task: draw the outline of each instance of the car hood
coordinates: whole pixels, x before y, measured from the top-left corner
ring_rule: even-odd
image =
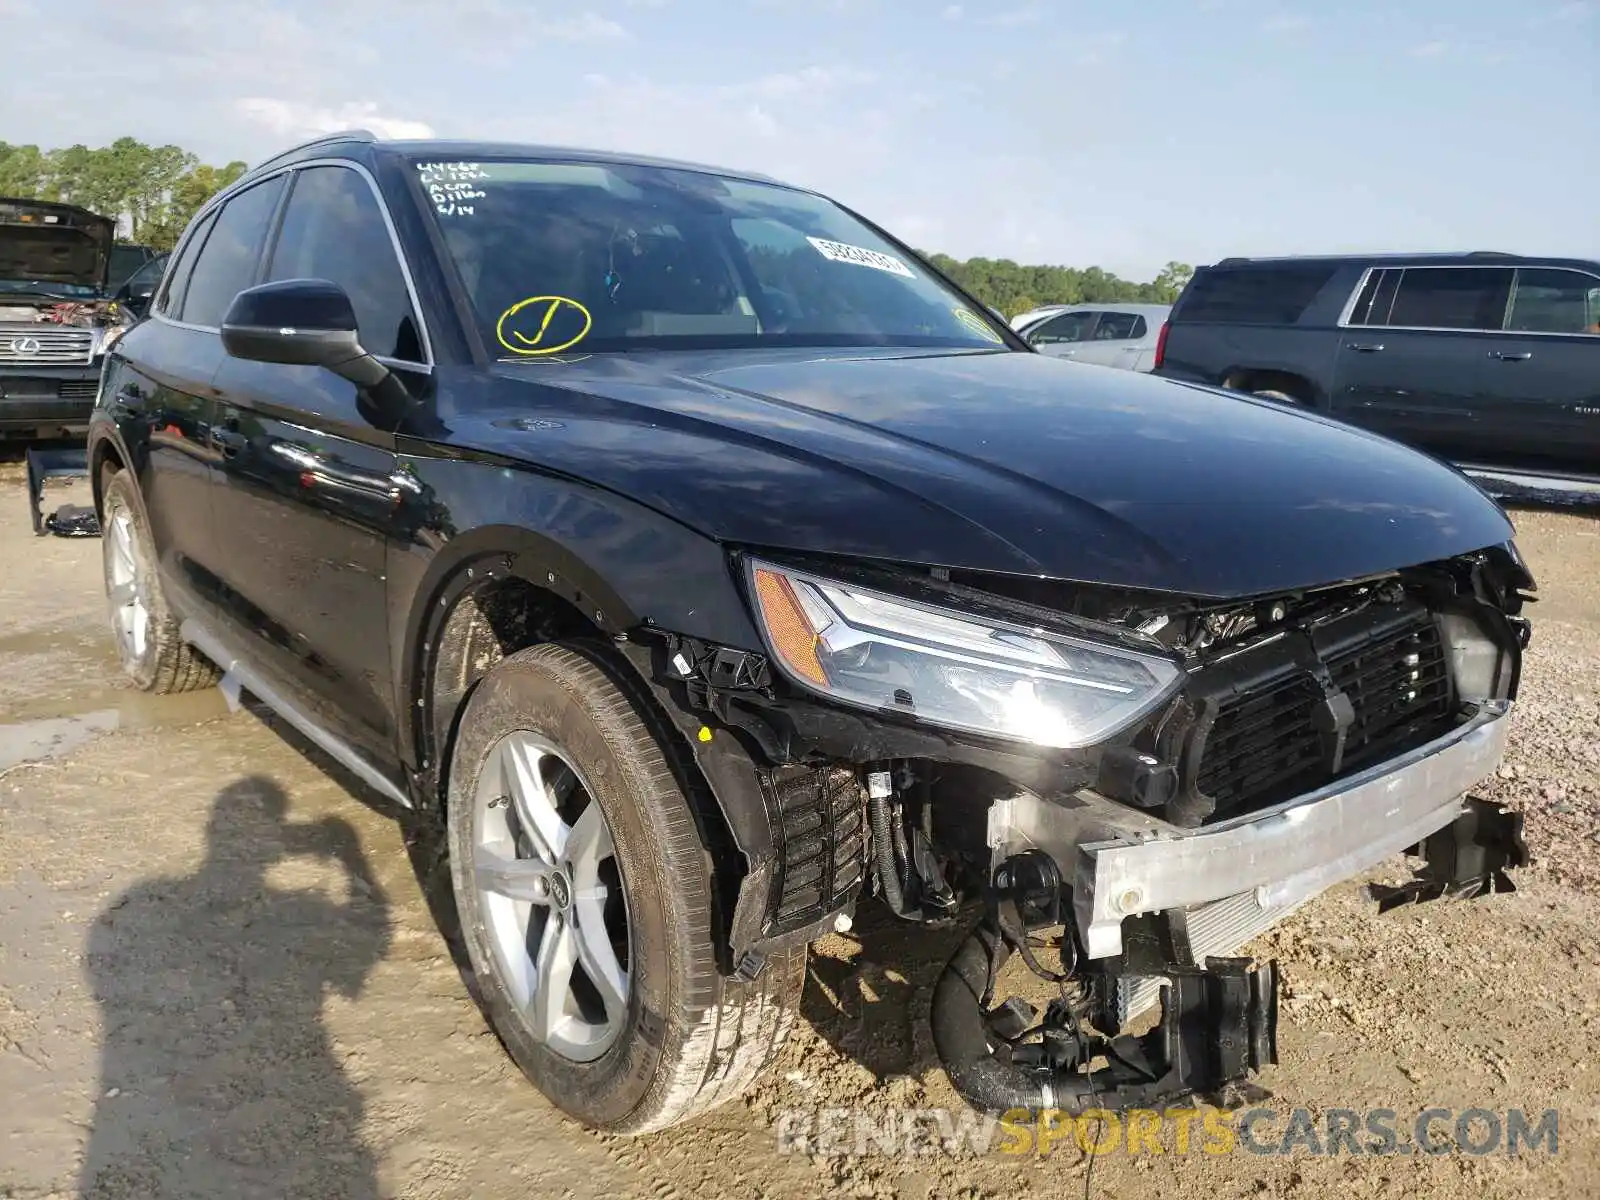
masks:
[[[1361,578],[1506,542],[1513,532],[1501,509],[1457,470],[1385,439],[1265,401],[1131,373],[1012,352],[741,352],[594,355],[577,361],[504,365],[456,390],[460,405],[442,414],[459,444],[507,455],[627,494],[725,542],[789,550],[1041,576],[1212,597],[1254,596]]]
[[[6,282],[18,285],[34,282],[66,284],[104,291],[116,226],[111,220],[77,206],[17,199],[0,199],[0,291]]]

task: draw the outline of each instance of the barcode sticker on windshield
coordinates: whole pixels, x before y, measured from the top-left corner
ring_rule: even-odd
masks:
[[[914,274],[901,260],[889,254],[847,244],[809,236],[808,241],[829,261],[851,263],[889,272],[909,278],[915,278]]]

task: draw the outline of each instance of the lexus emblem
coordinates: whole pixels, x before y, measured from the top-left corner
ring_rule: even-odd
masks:
[[[39,353],[42,349],[42,344],[37,337],[19,337],[11,340],[10,346],[12,353],[20,357],[33,355]]]

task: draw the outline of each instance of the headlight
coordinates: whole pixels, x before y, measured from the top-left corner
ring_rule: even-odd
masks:
[[[1149,713],[1179,687],[1183,670],[1171,659],[1114,645],[980,618],[753,560],[748,571],[758,618],[766,643],[785,674],[803,687],[851,705],[905,713],[941,726],[1059,748],[1085,747],[1103,740]]]

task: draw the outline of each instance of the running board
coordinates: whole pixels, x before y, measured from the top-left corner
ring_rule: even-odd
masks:
[[[232,652],[206,628],[192,618],[182,621],[179,635],[215,663],[224,673],[219,685],[230,708],[236,711],[240,706],[240,691],[250,692],[317,746],[385,798],[408,809],[413,807],[411,800],[400,788],[345,741],[322,726],[268,682],[251,666]]]
[[[1459,468],[1470,477],[1506,498],[1526,497],[1531,498],[1600,498],[1600,478],[1565,474],[1543,474],[1526,471],[1511,470],[1470,463],[1458,463]]]

